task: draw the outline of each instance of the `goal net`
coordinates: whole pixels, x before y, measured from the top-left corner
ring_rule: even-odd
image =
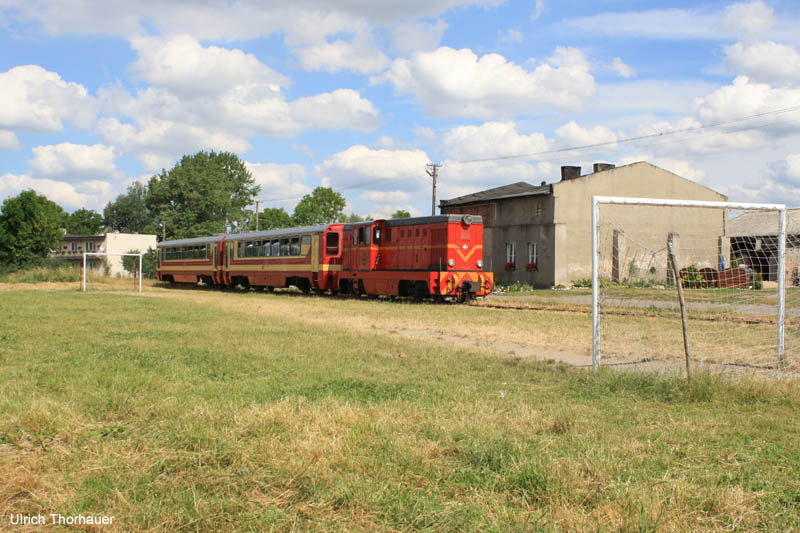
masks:
[[[786,229],[795,227],[784,205],[600,197],[593,198],[593,365],[636,364],[661,368],[684,369],[687,356],[693,368],[711,367],[715,370],[754,369],[783,372],[800,369],[798,358],[800,344],[797,288],[800,262],[800,226],[796,236]]]
[[[87,292],[87,270],[89,265],[89,261],[91,258],[100,257],[104,258],[109,257],[131,257],[138,258],[138,267],[132,272],[134,281],[138,281],[137,286],[139,293],[142,293],[143,287],[142,278],[143,280],[143,253],[122,253],[88,252],[83,254],[82,273],[82,291]],[[110,280],[109,276],[106,276],[98,279]]]

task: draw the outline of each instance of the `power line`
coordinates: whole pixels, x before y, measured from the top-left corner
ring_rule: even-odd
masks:
[[[437,170],[443,166],[455,164],[468,164],[530,158],[552,155],[621,144],[625,144],[648,139],[664,139],[686,133],[701,132],[710,129],[739,123],[754,119],[800,111],[800,106],[785,108],[744,116],[709,124],[669,131],[590,144],[562,148],[538,152],[456,161],[449,161],[435,166]],[[338,188],[337,191],[361,188],[376,183],[387,183],[387,180],[375,179]],[[268,198],[262,201],[269,202],[300,200],[301,196],[296,197]],[[757,127],[761,127],[771,124],[767,122],[759,125],[736,128],[733,132],[745,131]],[[427,169],[426,172],[433,177]]]
[[[685,133],[689,133],[701,131],[712,128],[724,126],[766,116],[776,115],[800,110],[800,106],[793,106],[795,107],[786,108],[737,118],[710,124],[676,130],[620,139],[590,144],[532,153],[502,156],[459,161],[451,161],[448,163],[468,164],[473,163],[498,161],[514,159],[530,158],[567,152],[600,147],[626,143],[648,139],[664,137]]]

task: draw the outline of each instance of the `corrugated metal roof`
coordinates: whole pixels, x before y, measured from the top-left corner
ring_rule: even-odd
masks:
[[[728,224],[728,235],[733,237],[740,236],[749,236],[753,237],[774,235],[778,235],[778,213],[774,211],[752,211],[730,218]],[[787,209],[787,221],[786,234],[800,234],[800,208]]]
[[[507,198],[528,196],[533,195],[545,195],[551,193],[551,186],[546,184],[539,186],[535,186],[522,181],[512,184],[470,194],[448,200],[442,200],[439,207],[445,207]]]

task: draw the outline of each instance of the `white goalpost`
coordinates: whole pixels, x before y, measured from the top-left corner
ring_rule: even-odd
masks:
[[[800,283],[800,244],[791,240],[790,260],[787,264],[787,207],[783,205],[595,196],[592,200],[592,263],[593,369],[603,364],[639,363],[685,367],[688,376],[691,363],[767,369],[786,368],[787,270],[793,285]],[[798,332],[798,312],[790,303],[789,316],[793,332]],[[794,304],[798,294],[791,288]],[[798,365],[791,356],[788,362]]]
[[[139,258],[139,266],[138,270],[139,284],[139,288],[138,292],[142,293],[143,289],[143,285],[142,281],[143,277],[142,267],[143,259],[143,253],[136,254],[132,253],[116,253],[94,252],[90,253],[86,251],[83,255],[82,276],[82,291],[86,293],[87,265],[86,260],[87,256],[131,256]]]

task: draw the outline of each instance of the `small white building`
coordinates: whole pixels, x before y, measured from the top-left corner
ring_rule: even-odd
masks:
[[[137,250],[142,253],[146,253],[149,248],[156,249],[157,243],[156,235],[146,234],[113,232],[95,235],[81,235],[65,234],[58,248],[49,253],[51,257],[58,257],[82,266],[84,252],[97,253],[101,252],[117,254],[128,253],[132,250]],[[128,276],[123,267],[122,256],[111,256],[90,256],[86,258],[87,270],[101,273],[105,271],[103,264],[105,259],[108,265],[108,274],[114,276]]]

